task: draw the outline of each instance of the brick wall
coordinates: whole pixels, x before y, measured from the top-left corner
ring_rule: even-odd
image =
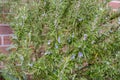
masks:
[[[8,26],[10,25],[4,24],[0,24],[0,53],[8,53],[8,51],[6,49],[12,44],[11,39],[12,34],[13,36],[13,32],[12,29]],[[117,9],[120,8],[120,0],[114,0],[108,3],[108,5],[115,11],[119,10]],[[1,78],[0,76],[0,80],[4,80]]]
[[[113,0],[107,4],[114,10],[112,11],[118,11],[116,10],[120,9],[120,0]]]
[[[12,43],[11,40],[12,34],[13,36],[13,32],[12,29],[8,26],[10,25],[4,24],[0,24],[0,53],[7,53],[8,52],[7,49]]]
[[[12,30],[9,26],[10,25],[4,24],[0,24],[0,53],[3,52],[1,53],[5,53],[9,52],[6,50],[11,44],[11,36],[13,35],[13,31]],[[120,9],[120,0],[114,0],[108,3],[108,4],[112,9],[116,11],[116,9],[117,11],[119,7]]]

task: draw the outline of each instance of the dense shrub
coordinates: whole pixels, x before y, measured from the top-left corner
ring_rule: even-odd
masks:
[[[13,37],[14,45],[16,50],[11,52],[11,54],[5,59],[3,58],[6,67],[2,71],[3,76],[8,80],[26,80],[28,75],[34,80],[119,80],[120,74],[120,61],[119,63],[120,57],[120,28],[119,30],[120,22],[119,13],[112,13],[110,9],[106,6],[108,2],[107,0],[102,1],[100,0],[38,0],[25,4],[21,4],[17,3],[14,7],[13,11],[14,9],[16,16],[11,18],[11,25],[15,32],[15,37]]]

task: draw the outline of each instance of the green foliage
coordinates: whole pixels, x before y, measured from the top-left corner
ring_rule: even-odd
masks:
[[[120,61],[119,63],[120,57],[120,30],[119,28],[120,24],[119,13],[112,13],[110,9],[105,5],[109,2],[106,0],[103,1],[99,0],[44,0],[39,0],[37,1],[32,1],[31,3],[25,4],[21,6],[19,5],[15,5],[15,13],[18,14],[11,19],[11,24],[15,32],[15,36],[13,40],[15,44],[16,51],[11,52],[11,53],[5,61],[5,65],[6,67],[3,71],[4,76],[8,76],[4,74],[6,72],[18,80],[25,80],[29,74],[32,78],[32,80],[43,80],[41,79],[48,80],[112,80],[119,80],[120,72]],[[10,80],[14,80],[11,77]],[[8,80],[10,79],[5,79]]]

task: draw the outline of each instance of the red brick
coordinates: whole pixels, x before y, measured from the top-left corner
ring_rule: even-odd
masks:
[[[11,38],[10,36],[4,36],[4,45],[10,45],[12,43]]]
[[[0,53],[7,53],[9,52],[5,49],[9,48],[7,46],[5,47],[0,46]]]
[[[113,9],[117,9],[120,8],[120,1],[112,1],[107,4]]]
[[[5,24],[0,24],[0,34],[12,34],[13,32],[13,30],[11,29],[9,25]]]
[[[2,41],[1,40],[1,35],[0,38],[0,46],[1,44]]]
[[[10,34],[13,34],[13,30],[11,28],[8,24],[0,24],[0,49],[0,53],[8,53],[8,51],[6,50],[12,42],[10,36]],[[3,38],[3,42],[5,43],[1,43],[2,42],[1,35]]]

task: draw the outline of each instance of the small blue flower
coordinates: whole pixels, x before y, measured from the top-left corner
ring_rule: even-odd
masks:
[[[51,42],[51,41],[49,39],[48,44],[49,46]]]
[[[55,48],[58,49],[58,45],[56,44],[55,43]]]
[[[74,53],[71,57],[71,60],[75,59],[75,55]]]
[[[84,34],[83,40],[86,40],[88,36],[87,34]]]
[[[28,66],[32,67],[34,65],[32,63],[28,63]]]
[[[61,43],[60,37],[58,37],[58,43]]]
[[[83,53],[81,52],[79,52],[78,55],[79,58],[83,57]]]
[[[74,33],[72,33],[72,38],[74,38]]]

